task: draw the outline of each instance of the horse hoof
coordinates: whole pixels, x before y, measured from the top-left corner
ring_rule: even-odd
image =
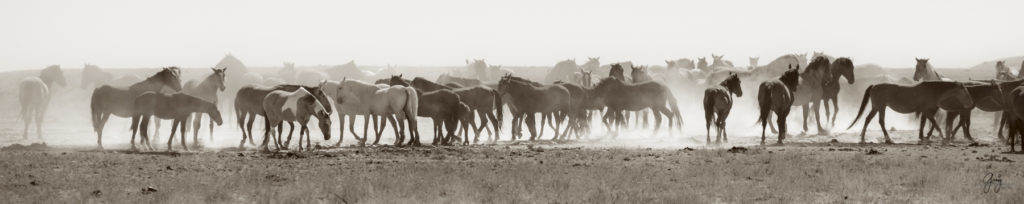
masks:
[[[886,140],[885,143],[888,144],[893,144],[895,143],[891,140]]]

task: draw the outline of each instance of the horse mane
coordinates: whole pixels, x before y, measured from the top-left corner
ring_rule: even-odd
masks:
[[[795,91],[799,83],[799,76],[800,76],[798,68],[793,68],[795,69],[790,69],[784,72],[782,76],[779,77],[779,80],[785,84],[790,91]]]

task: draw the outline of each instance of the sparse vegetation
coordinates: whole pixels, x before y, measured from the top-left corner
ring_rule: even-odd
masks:
[[[465,147],[377,148],[348,148],[314,152],[262,153],[238,151],[163,153],[83,152],[54,149],[44,150],[13,150],[0,152],[0,194],[7,203],[42,202],[159,202],[182,203],[209,202],[332,202],[408,203],[495,202],[645,203],[652,202],[685,203],[729,202],[812,203],[842,202],[891,203],[1024,203],[1018,183],[1024,181],[1015,161],[1021,156],[1002,154],[999,147],[982,147],[798,144],[779,147],[747,147],[748,151],[731,151],[735,149],[696,149],[580,148],[578,144],[558,145],[494,145]],[[982,177],[988,173],[1001,174],[1004,184],[1001,193],[983,193]],[[999,159],[986,159],[995,154]]]

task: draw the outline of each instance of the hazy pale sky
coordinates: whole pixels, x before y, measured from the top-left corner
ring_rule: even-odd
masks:
[[[562,59],[575,58],[582,64],[587,56],[600,56],[603,63],[626,60],[647,64],[663,64],[663,59],[692,58],[718,53],[740,65],[747,65],[747,56],[761,56],[761,64],[787,53],[822,51],[837,56],[851,56],[857,64],[874,63],[889,67],[912,67],[915,57],[929,57],[936,67],[965,67],[996,58],[1024,55],[1023,1],[957,1],[911,0],[814,1],[808,0],[738,1],[727,0],[683,1],[599,1],[587,0],[555,1],[537,0],[516,1],[448,0],[420,1],[298,1],[204,0],[152,1],[124,0],[2,0],[0,6],[0,70],[37,69],[52,64],[60,64],[67,68],[81,68],[84,62],[114,68],[171,66],[212,67],[225,53],[232,53],[250,66],[278,66],[286,60],[300,65],[341,64],[353,59],[359,64],[440,65],[462,65],[465,58],[486,58],[489,63],[509,65],[552,65]]]

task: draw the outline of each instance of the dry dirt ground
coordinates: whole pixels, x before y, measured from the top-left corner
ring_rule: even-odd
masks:
[[[102,202],[235,203],[271,202],[390,203],[650,203],[1018,203],[1024,202],[1024,175],[1020,169],[1024,156],[1004,153],[1005,146],[844,144],[836,143],[793,143],[780,146],[665,148],[596,147],[583,142],[560,143],[544,142],[513,142],[503,144],[454,147],[347,147],[304,152],[263,153],[229,149],[211,149],[195,152],[151,152],[93,151],[86,148],[66,148],[12,145],[0,152],[0,195],[4,203]],[[1000,192],[985,192],[984,177],[991,172],[1002,180]]]

